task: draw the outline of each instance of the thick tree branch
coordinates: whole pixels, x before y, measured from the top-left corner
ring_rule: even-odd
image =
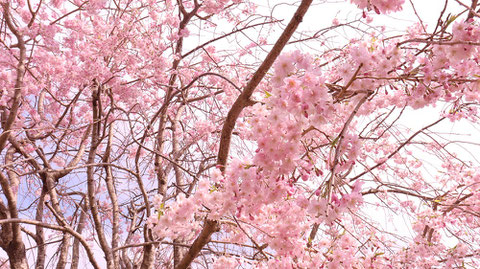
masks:
[[[477,5],[478,0],[472,0],[471,8],[470,9],[466,20],[468,21],[474,17],[476,12],[475,12]]]
[[[250,98],[254,91],[279,55],[303,19],[305,14],[312,2],[312,0],[303,0],[297,10],[293,17],[263,62],[254,74],[242,92],[238,97],[232,106],[228,114],[222,129],[220,144],[217,163],[222,171],[224,171],[229,153],[230,142],[232,133],[236,123],[236,121],[243,109],[251,104],[252,102]]]
[[[106,173],[105,180],[106,185],[111,204],[112,204],[112,228],[111,235],[112,233],[111,246],[112,249],[118,247],[119,235],[118,236],[120,226],[119,219],[119,213],[120,211],[118,203],[118,199],[115,186],[115,178],[113,174],[112,167],[108,165],[104,165],[105,173]],[[114,123],[113,122],[110,124],[107,145],[103,158],[103,163],[109,163],[111,160],[111,150],[112,146],[113,134]],[[114,267],[119,267],[119,257],[118,252],[112,251]]]
[[[107,263],[107,268],[112,269],[114,268],[113,261],[113,254],[111,249],[107,242],[97,205],[96,192],[96,181],[94,175],[94,166],[87,166],[87,181],[88,201],[94,225],[100,245],[105,255]],[[98,84],[95,79],[92,91],[93,122],[93,126],[91,134],[91,144],[87,162],[87,164],[91,164],[95,163],[95,159],[97,148],[101,140],[99,136],[101,112],[99,104],[99,100],[101,97],[102,86]]]

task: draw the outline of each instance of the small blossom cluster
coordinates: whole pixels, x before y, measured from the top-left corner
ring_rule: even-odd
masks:
[[[370,10],[372,9],[378,14],[386,14],[392,12],[396,12],[401,10],[405,0],[351,0],[351,2],[355,4],[361,9],[366,9]]]
[[[306,129],[315,127],[320,129],[330,116],[327,112],[332,104],[320,72],[314,69],[313,60],[310,55],[297,51],[281,55],[274,65],[275,71],[270,91],[265,90],[265,105],[258,104],[251,110],[254,115],[250,121],[252,133],[251,138],[257,141],[257,149],[253,162],[268,170],[275,168],[280,170],[273,171],[272,178],[290,173],[296,167],[308,167],[308,169],[302,169],[305,178],[309,176],[304,173],[310,173],[312,165],[300,160],[302,149],[301,138]]]
[[[152,202],[157,211],[148,220],[149,225],[157,236],[161,238],[168,238],[172,239],[181,238],[188,238],[195,234],[200,229],[200,225],[204,215],[201,210],[202,205],[206,203],[211,199],[215,199],[214,195],[209,196],[210,190],[210,183],[206,180],[200,180],[197,191],[194,195],[187,197],[182,193],[176,196],[176,201],[172,203],[168,203],[168,201],[164,201],[163,197],[157,195]],[[180,223],[183,225],[178,225]]]

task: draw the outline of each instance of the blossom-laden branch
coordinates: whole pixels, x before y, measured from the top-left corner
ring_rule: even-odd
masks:
[[[251,96],[265,75],[279,55],[299,25],[302,21],[304,16],[311,4],[313,0],[302,0],[291,20],[265,59],[251,78],[233,104],[228,113],[222,128],[217,163],[221,171],[225,171],[229,154],[232,133],[238,118],[244,108],[252,104]],[[216,220],[211,220],[207,218],[204,223],[204,226],[200,234],[195,240],[183,259],[175,269],[186,269],[191,263],[201,250],[210,240],[212,234],[220,229]]]

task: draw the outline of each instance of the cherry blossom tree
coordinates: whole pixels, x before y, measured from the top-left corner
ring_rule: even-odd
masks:
[[[440,8],[434,21],[423,20],[415,0],[355,0],[347,1],[309,0],[256,1],[242,0],[1,0],[0,67],[0,187],[0,266],[14,268],[384,268],[480,268],[480,164],[475,157],[478,146],[478,100],[480,96],[480,16],[476,0],[431,0],[431,5]],[[408,9],[412,11],[407,27],[376,23]],[[337,13],[328,22],[320,16]]]

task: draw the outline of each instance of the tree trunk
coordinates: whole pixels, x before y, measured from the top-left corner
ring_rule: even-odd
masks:
[[[28,267],[26,256],[26,251],[23,242],[17,242],[16,240],[12,240],[4,250],[6,251],[9,259],[11,269],[27,269]]]
[[[150,244],[152,245],[148,245],[144,246],[143,250],[144,250],[143,254],[143,258],[142,263],[140,268],[143,269],[152,269],[154,264],[155,246],[156,245]]]

